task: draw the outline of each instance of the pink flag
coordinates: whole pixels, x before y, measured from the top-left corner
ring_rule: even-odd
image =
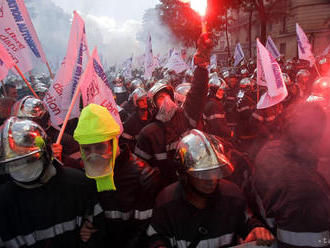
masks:
[[[23,73],[27,72],[31,70],[41,62],[46,63],[46,57],[43,51],[42,47],[32,23],[24,3],[24,0],[11,0],[9,1],[2,1],[2,15],[0,15],[0,41],[7,51]]]
[[[7,75],[9,70],[15,65],[13,60],[12,59],[12,58],[4,47],[0,44],[0,80],[3,80]]]
[[[282,73],[279,65],[269,51],[260,43],[257,38],[257,58],[258,62],[257,64],[258,68],[257,69],[258,75],[257,80],[257,84],[264,86],[267,86],[267,91],[260,99],[257,105],[257,109],[267,108],[277,104],[284,100],[288,94],[287,89],[285,83],[283,79]]]
[[[300,27],[298,23],[296,23],[297,42],[298,46],[299,59],[301,59],[306,60],[310,62],[310,66],[313,66],[315,63],[315,58],[313,54],[311,44],[310,44],[308,39],[302,28]]]
[[[69,41],[66,56],[63,61],[60,68],[57,73],[56,77],[45,96],[44,101],[48,106],[51,117],[52,124],[59,125],[63,123],[68,110],[77,85],[87,64],[89,56],[89,51],[88,49],[85,31],[85,25],[83,19],[79,16],[77,12],[74,12],[74,16],[71,28]],[[79,101],[77,101],[71,114],[71,118],[76,118],[80,116]]]
[[[91,102],[102,106],[108,109],[111,114],[120,126],[121,128],[121,133],[123,130],[122,123],[118,112],[117,105],[115,101],[106,75],[103,69],[98,56],[97,50],[95,47],[89,61],[80,83],[81,90],[83,101],[84,106],[88,106]]]

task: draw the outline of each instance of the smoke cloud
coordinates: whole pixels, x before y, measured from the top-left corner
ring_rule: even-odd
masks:
[[[145,50],[145,42],[150,32],[152,39],[153,50],[154,56],[166,54],[171,47],[182,47],[174,38],[170,30],[161,23],[158,12],[155,8],[147,10],[142,21],[131,19],[127,20],[122,23],[118,23],[115,19],[107,16],[98,16],[84,13],[85,7],[81,6],[82,11],[77,10],[84,20],[86,25],[87,38],[90,51],[97,45],[102,64],[106,67],[113,65],[121,65],[122,62],[133,55],[135,58],[143,54]],[[72,19],[72,15],[67,13],[61,8],[57,6],[50,0],[26,0],[26,5],[49,62],[54,71],[57,70],[65,55],[67,46]],[[47,68],[42,68],[45,72]]]

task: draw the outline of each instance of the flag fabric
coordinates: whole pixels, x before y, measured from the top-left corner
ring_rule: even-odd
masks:
[[[121,134],[123,130],[122,123],[118,112],[117,105],[115,101],[110,87],[111,87],[109,82],[100,62],[96,48],[94,48],[92,55],[90,58],[84,73],[81,79],[80,86],[83,102],[84,107],[90,104],[90,103],[94,103],[107,108],[110,113],[114,118],[121,128]]]
[[[146,45],[145,54],[145,58],[144,65],[145,69],[144,78],[147,79],[151,78],[153,70],[154,70],[154,61],[152,47],[152,43],[150,34],[149,33],[148,39]]]
[[[257,84],[267,86],[267,91],[260,99],[257,105],[257,109],[261,109],[270,107],[275,105],[279,103],[285,99],[288,94],[286,86],[283,78],[281,69],[275,58],[271,54],[260,42],[261,41],[257,40],[257,53],[258,67],[257,72],[258,70]]]
[[[330,45],[328,45],[328,47],[323,51],[322,55],[325,56],[329,54],[330,50]]]
[[[53,82],[45,96],[44,101],[48,107],[53,125],[58,125],[62,124],[69,108],[71,101],[76,89],[77,85],[86,66],[88,61],[89,55],[85,31],[85,25],[83,19],[79,16],[77,12],[74,12],[74,16],[71,28],[69,41],[66,55],[59,69]],[[71,118],[78,118],[80,114],[79,105],[79,99],[75,104],[71,114]]]
[[[313,66],[315,63],[315,58],[313,54],[311,45],[306,35],[303,30],[298,23],[296,23],[296,27],[297,39],[298,49],[299,59],[301,59],[306,60],[310,62],[310,66]]]
[[[160,56],[159,53],[156,57],[155,55],[153,61],[154,65],[154,68],[156,68],[160,66]]]
[[[161,57],[160,58],[160,62],[159,60],[160,66],[164,67],[162,66],[165,66],[168,60],[169,59],[168,54],[166,54]]]
[[[236,66],[242,61],[244,57],[244,53],[240,43],[239,42],[236,46],[234,56],[235,63],[234,61],[234,66]]]
[[[145,54],[142,54],[142,55],[135,57],[135,67],[140,68],[144,66],[145,56]]]
[[[280,53],[277,48],[275,44],[270,36],[268,36],[267,40],[266,47],[268,50],[269,51],[270,51],[273,57],[276,58],[280,57]]]
[[[217,66],[217,58],[216,54],[213,54],[210,58],[210,65],[212,66],[213,65]]]
[[[14,62],[20,69],[24,73],[28,72],[41,63],[46,63],[47,60],[27,10],[25,6],[24,0],[12,0],[8,1],[2,1],[2,14],[0,17],[0,41],[12,58]]]
[[[171,57],[174,50],[174,48],[170,48],[168,52],[168,59],[170,59],[170,57]]]
[[[123,71],[122,73],[125,78],[127,79],[131,79],[132,77],[132,68],[133,56],[124,61],[123,66],[122,64]]]
[[[9,71],[15,64],[12,58],[9,54],[7,50],[0,44],[0,80],[2,80],[6,78]]]
[[[189,69],[189,67],[184,61],[181,55],[181,51],[178,49],[174,49],[170,58],[168,62],[165,67],[169,69],[169,70],[173,70],[177,73],[179,73],[185,70]]]

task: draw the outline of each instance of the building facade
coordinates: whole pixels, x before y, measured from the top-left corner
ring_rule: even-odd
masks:
[[[330,43],[330,0],[276,0],[277,2],[272,9],[270,9],[271,14],[267,21],[267,35],[271,36],[281,54],[288,58],[298,57],[296,37],[296,22],[300,25],[308,36],[313,49],[314,54],[318,55],[322,53]],[[256,56],[255,41],[260,35],[260,22],[257,10],[253,10],[249,12],[245,12],[241,10],[236,10],[229,13],[228,35],[230,46],[229,46],[231,55],[233,55],[236,45],[239,41],[244,51],[246,59],[247,58]],[[224,66],[227,62],[228,55],[227,42],[225,31],[219,34],[219,41],[215,51],[218,56],[219,62]],[[251,46],[249,35],[249,23],[251,23]],[[264,2],[267,6],[267,1]]]

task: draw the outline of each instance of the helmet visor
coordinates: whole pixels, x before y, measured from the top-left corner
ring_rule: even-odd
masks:
[[[5,161],[0,163],[0,175],[8,174],[16,171],[23,170],[28,165],[34,163],[39,160],[40,160],[42,156],[42,152],[38,151],[36,151],[24,157],[22,157],[15,159]]]
[[[232,170],[227,166],[223,166],[217,168],[206,170],[202,170],[198,171],[194,170],[188,171],[189,174],[194,177],[203,180],[216,180],[221,179],[228,176],[232,173]]]

